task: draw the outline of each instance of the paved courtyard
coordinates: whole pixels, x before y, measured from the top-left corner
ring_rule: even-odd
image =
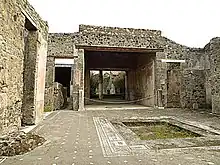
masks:
[[[170,109],[160,110],[148,108],[144,110],[107,110],[103,111],[99,110],[91,110],[79,112],[71,111],[56,111],[51,114],[32,131],[44,137],[47,141],[44,145],[24,155],[0,159],[0,164],[3,165],[81,165],[155,165],[220,165],[220,143],[218,144],[219,136],[213,136],[212,143],[205,143],[206,138],[202,138],[204,143],[200,146],[176,147],[166,148],[162,149],[148,148],[142,143],[138,144],[129,142],[126,136],[122,134],[112,125],[110,121],[117,121],[142,119],[158,117],[165,118],[171,117],[183,121],[211,130],[214,132],[220,132],[220,117],[201,111],[196,113],[194,111],[179,109]]]

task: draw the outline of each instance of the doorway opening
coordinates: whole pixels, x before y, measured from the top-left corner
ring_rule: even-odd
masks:
[[[108,51],[107,48],[100,48],[100,50],[90,48],[92,49],[84,51],[85,67],[84,87],[85,105],[96,105],[100,106],[100,104],[106,107],[117,107],[115,108],[123,107],[123,105],[141,105],[149,107],[153,107],[155,104],[155,67],[155,63],[156,53],[146,50],[130,50],[121,48],[121,49],[112,50]],[[118,82],[116,81],[118,77],[120,77]],[[120,84],[118,89],[116,84]]]
[[[55,67],[55,82],[57,82],[63,85],[64,88],[66,88],[67,97],[70,97],[70,90],[71,74],[71,68],[69,67]]]
[[[54,94],[54,100],[55,108],[56,110],[63,109],[72,109],[71,103],[72,103],[71,99],[72,95],[71,93],[72,85],[72,75],[73,71],[74,59],[64,59],[58,58],[56,59],[55,60],[55,75]]]
[[[109,101],[111,102],[116,101],[114,102],[125,100],[125,80],[126,72],[124,71],[103,71],[91,70],[90,73],[90,98],[95,99],[100,99],[100,93],[102,93],[102,99],[100,100],[103,100],[107,102]]]

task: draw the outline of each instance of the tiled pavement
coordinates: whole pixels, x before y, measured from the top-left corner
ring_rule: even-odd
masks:
[[[121,154],[120,146],[112,144],[112,139],[121,140],[122,136],[114,134],[114,129],[108,124],[108,120],[128,119],[133,118],[131,119],[159,116],[173,116],[186,119],[192,121],[200,122],[201,124],[214,127],[220,130],[220,118],[207,113],[195,113],[191,111],[176,109],[160,110],[150,109],[148,110],[132,110],[110,111],[85,111],[81,112],[67,111],[58,111],[54,112],[45,120],[35,128],[35,132],[46,138],[47,142],[42,146],[24,155],[8,158],[0,163],[2,165],[110,165],[108,164],[117,165],[201,165],[220,165],[220,152],[219,148],[193,148],[150,151],[137,151],[133,152],[126,144],[120,143],[125,149],[129,149],[130,154]],[[108,147],[109,149],[116,152],[113,154],[108,154]],[[111,137],[107,140],[106,140],[107,137]]]

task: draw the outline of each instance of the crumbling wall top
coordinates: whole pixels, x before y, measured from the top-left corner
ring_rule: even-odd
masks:
[[[70,58],[74,56],[74,47],[75,39],[77,38],[78,34],[76,33],[49,33],[48,42],[48,56],[55,57],[70,57]]]
[[[41,32],[44,38],[47,38],[48,34],[48,28],[49,30],[48,24],[47,22],[43,20],[40,16],[35,10],[32,5],[27,1],[29,0],[19,0],[18,2],[17,0],[17,5],[20,7],[22,12],[29,21],[31,21],[32,24],[33,22],[33,24],[37,29],[38,30]]]
[[[140,29],[126,28],[112,27],[85,25],[80,25],[79,30],[79,35],[76,40],[75,44],[78,46],[90,46],[111,47],[132,48],[158,49],[161,49],[161,45],[158,42],[158,38],[162,37],[161,36],[161,31],[154,30]]]
[[[98,33],[109,35],[134,35],[141,36],[152,35],[161,36],[161,31],[157,30],[143,29],[125,28],[113,27],[101,26],[85,25],[81,24],[80,26],[79,24],[79,32],[84,33],[95,33],[100,34]]]

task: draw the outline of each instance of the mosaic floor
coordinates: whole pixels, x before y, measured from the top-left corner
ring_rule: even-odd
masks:
[[[56,111],[51,114],[41,123],[34,129],[35,132],[46,138],[47,142],[42,146],[24,155],[7,158],[0,158],[0,165],[87,165],[106,165],[110,164],[117,165],[171,165],[220,165],[220,145],[219,141],[220,121],[220,117],[204,112],[197,112],[178,109],[171,109],[163,110],[149,109],[147,110],[137,110],[85,111],[81,112],[65,111]],[[212,132],[213,134],[209,134],[204,138],[199,140],[203,145],[194,145],[197,141],[188,139],[180,140],[177,144],[174,140],[168,141],[142,141],[136,137],[134,133],[130,132],[124,127],[119,128],[113,124],[125,121],[133,121],[160,118],[164,119],[164,116],[166,118],[178,120],[177,123],[181,122],[193,125]],[[156,148],[161,145],[162,142],[165,147],[161,148]],[[173,147],[167,147],[169,143],[173,144]],[[182,146],[177,145],[182,144]]]

